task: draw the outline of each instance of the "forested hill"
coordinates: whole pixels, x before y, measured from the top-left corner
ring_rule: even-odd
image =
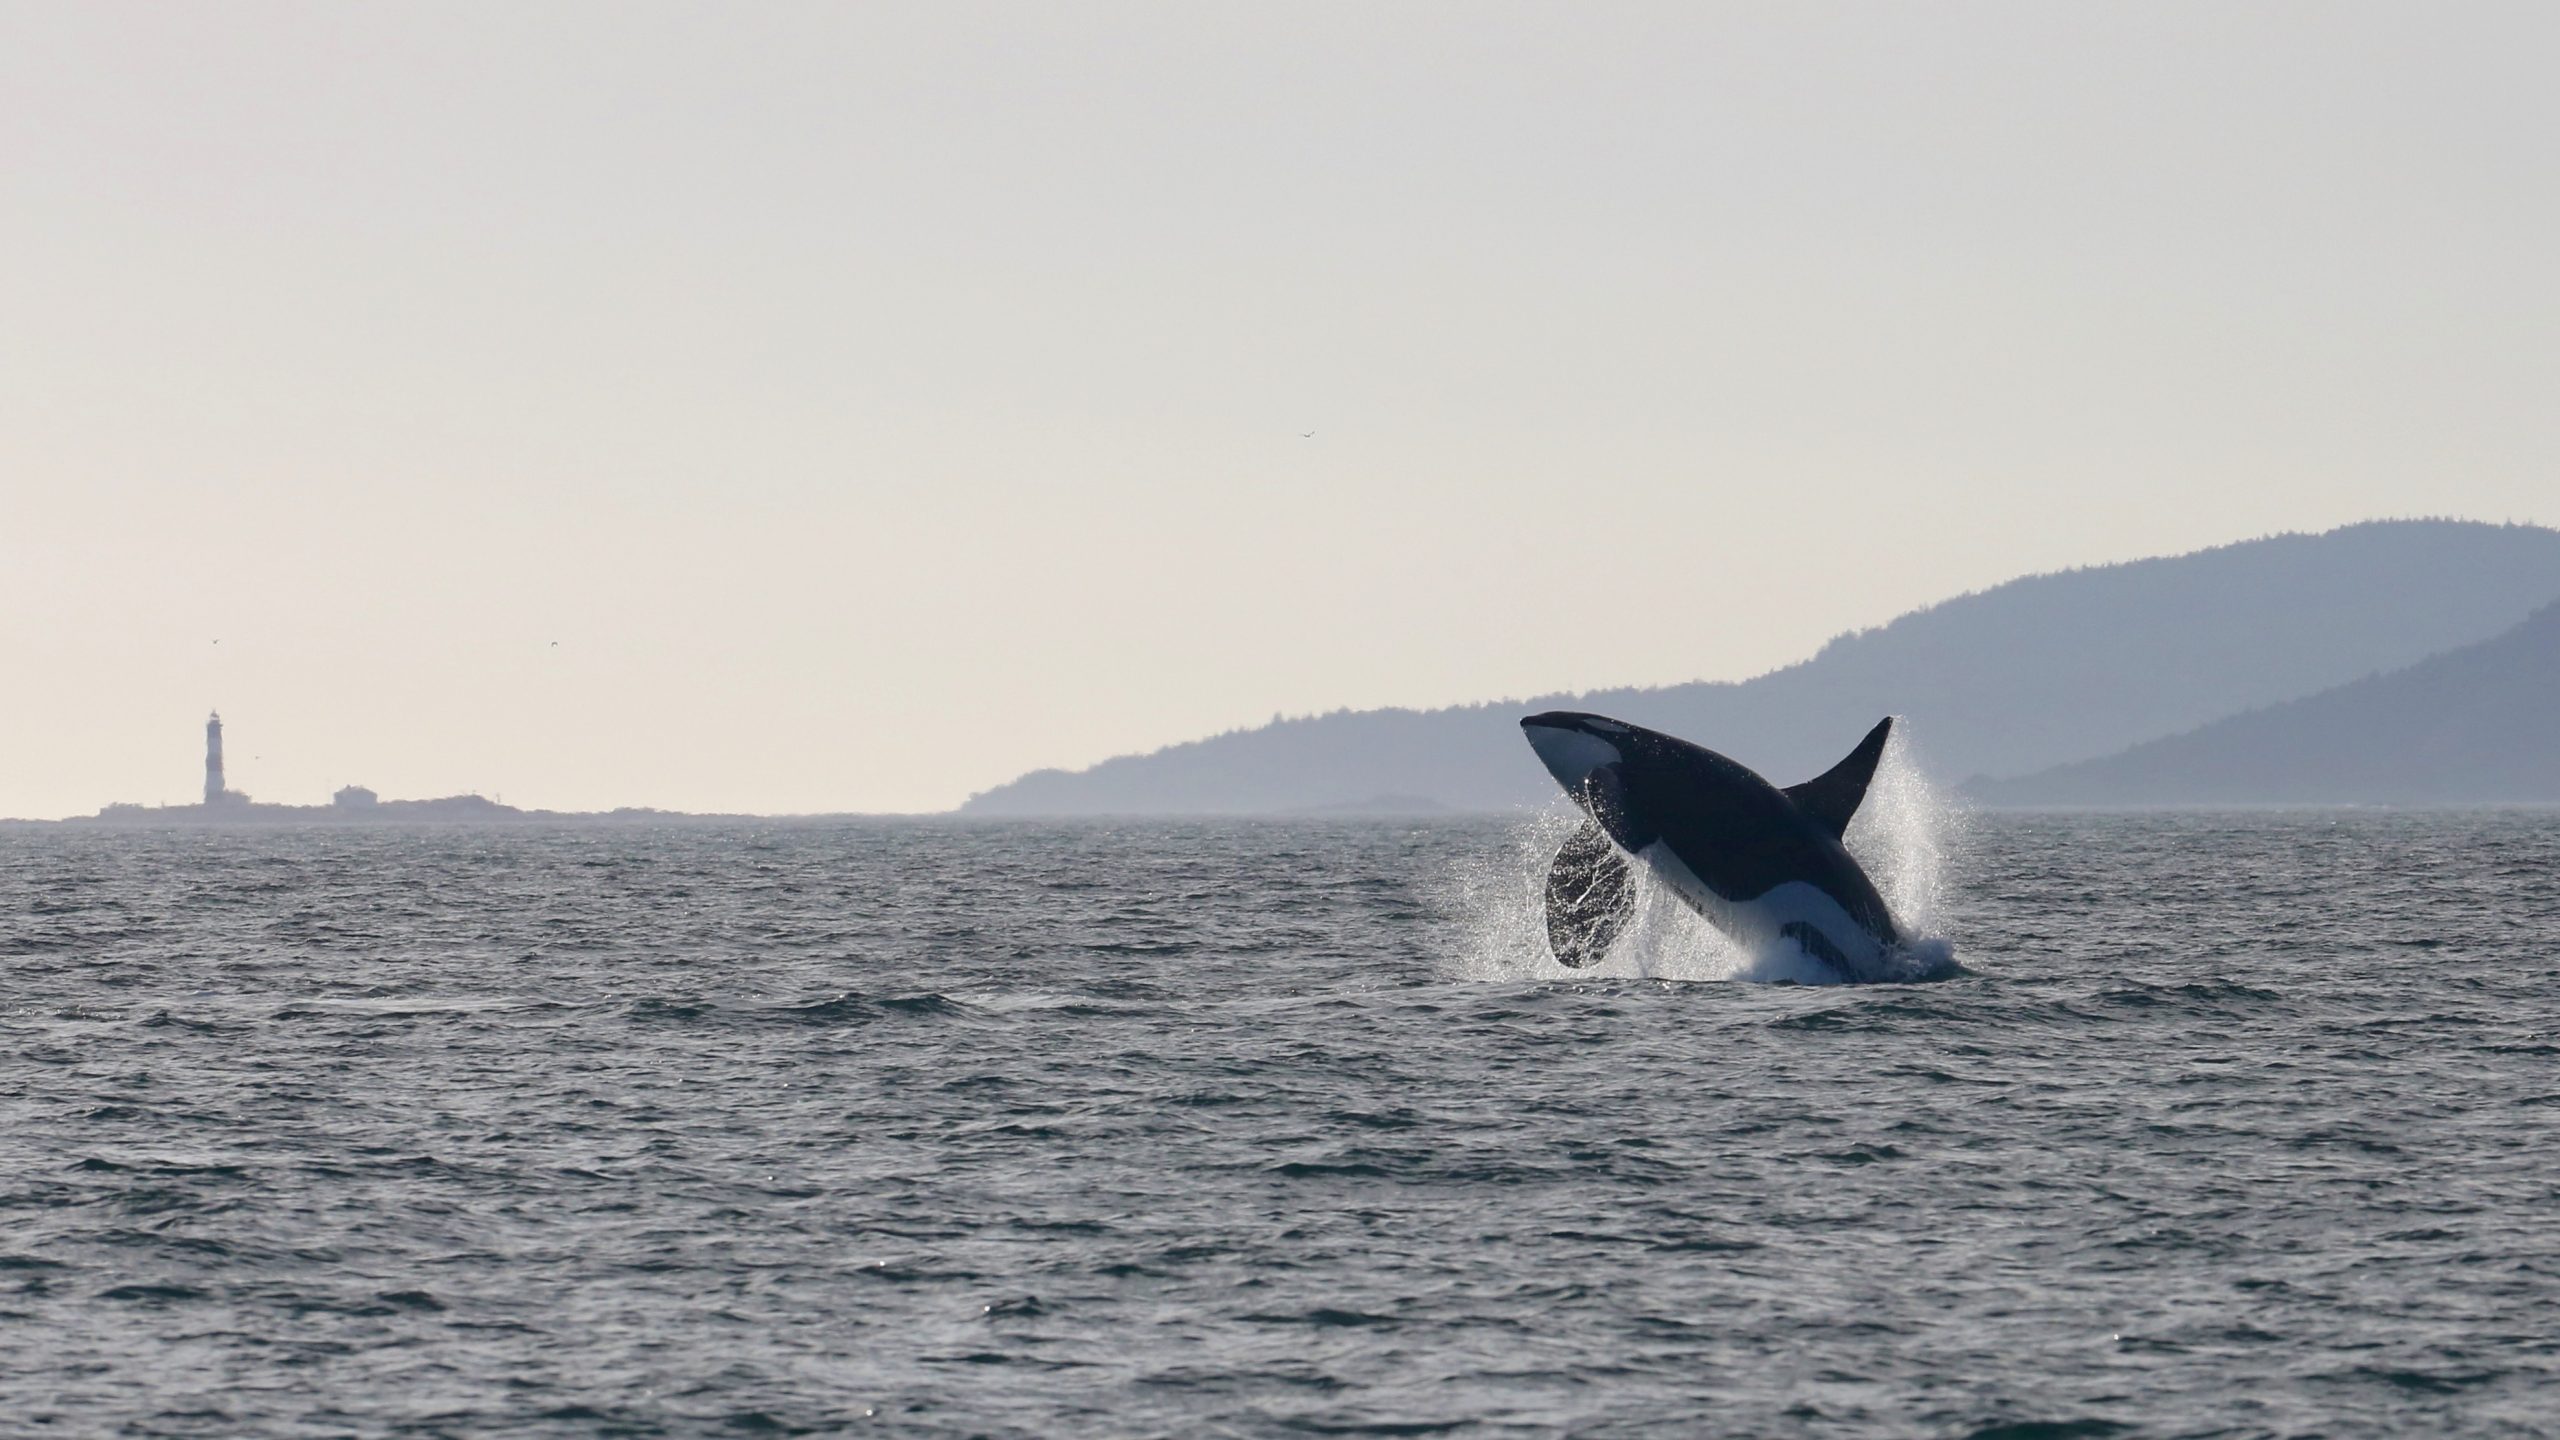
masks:
[[[1874,629],[1836,637],[1809,660],[1746,681],[1554,695],[1443,709],[1359,711],[1296,719],[1107,761],[1083,771],[1040,770],[970,799],[964,814],[1277,813],[1405,795],[1463,810],[1542,802],[1551,787],[1515,728],[1519,715],[1549,708],[1590,709],[1677,734],[1734,756],[1784,785],[1819,772],[1842,755],[1881,714],[1900,714],[1927,767],[1944,778],[2019,776],[2115,752],[2488,639],[2560,595],[2560,533],[2536,526],[2396,520],[2255,540],[2183,555],[2028,577],[1927,607]]]
[[[2239,805],[2258,803],[2560,803],[2560,605],[2552,605],[2496,638],[2298,700],[2230,717],[2189,732],[2020,779],[1976,784],[1976,797],[2001,804],[2126,806]]]

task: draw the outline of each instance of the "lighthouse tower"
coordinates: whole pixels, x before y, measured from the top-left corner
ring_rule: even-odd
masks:
[[[222,724],[217,710],[210,715],[206,728],[206,744],[204,804],[210,806],[222,803],[227,793],[224,771],[222,743]]]

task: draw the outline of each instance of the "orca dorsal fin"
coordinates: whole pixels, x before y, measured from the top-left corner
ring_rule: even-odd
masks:
[[[1841,838],[1863,800],[1886,745],[1894,721],[1890,715],[1878,723],[1849,755],[1821,776],[1782,791],[1809,817],[1836,838]]]

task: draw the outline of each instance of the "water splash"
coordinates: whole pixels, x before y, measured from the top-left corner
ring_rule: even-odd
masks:
[[[1752,979],[1753,958],[1696,916],[1643,866],[1634,868],[1635,910],[1606,959],[1589,969],[1571,970],[1553,958],[1545,928],[1544,891],[1548,869],[1558,849],[1585,816],[1561,793],[1544,808],[1524,815],[1492,850],[1460,864],[1451,878],[1450,912],[1460,917],[1460,935],[1446,967],[1455,978],[1496,981],[1580,978],[1648,978],[1686,980]]]
[[[1544,885],[1555,853],[1585,817],[1561,794],[1545,807],[1522,817],[1491,851],[1460,864],[1450,878],[1449,912],[1461,918],[1457,942],[1444,968],[1455,978],[1492,981],[1582,978],[1645,978],[1688,981],[1831,984],[1841,979],[1831,968],[1787,943],[1755,955],[1697,916],[1644,866],[1635,867],[1636,912],[1603,962],[1585,970],[1567,969],[1550,952],[1545,926]],[[1900,980],[1938,980],[1958,972],[1951,943],[1944,937],[1947,856],[1961,841],[1970,815],[1931,780],[1898,725],[1845,840],[1911,941],[1892,958]]]
[[[1962,843],[1972,814],[1932,781],[1903,725],[1897,725],[1862,803],[1845,836],[1845,844],[1868,873],[1906,935],[1939,938],[1947,922],[1947,856]]]

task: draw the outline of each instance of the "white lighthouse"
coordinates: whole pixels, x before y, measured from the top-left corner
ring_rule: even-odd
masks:
[[[228,798],[224,769],[222,741],[222,723],[217,710],[209,716],[206,728],[206,742],[204,804],[210,806],[221,804]]]

